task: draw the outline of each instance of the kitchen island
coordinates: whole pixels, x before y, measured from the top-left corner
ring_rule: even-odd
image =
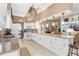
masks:
[[[56,55],[61,56],[66,56],[68,54],[68,50],[69,46],[68,48],[69,44],[72,44],[73,42],[73,38],[70,36],[60,34],[62,35],[57,34],[59,35],[55,34],[49,33],[32,33],[31,36],[32,36],[32,40],[39,44],[45,48],[51,51],[52,53],[53,51]]]

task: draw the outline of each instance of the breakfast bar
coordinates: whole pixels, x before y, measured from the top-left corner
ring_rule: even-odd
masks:
[[[68,53],[68,48],[69,44],[72,44],[73,42],[73,38],[70,36],[66,36],[65,34],[65,36],[61,34],[61,35],[56,34],[42,33],[32,33],[32,40],[39,44],[45,48],[46,48],[51,51],[55,53],[57,55],[61,55],[66,56]]]

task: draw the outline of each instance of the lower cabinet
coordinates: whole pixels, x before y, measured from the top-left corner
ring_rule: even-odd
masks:
[[[68,46],[69,42],[68,44],[68,39],[63,39],[55,37],[48,36],[39,34],[34,34],[36,33],[32,34],[33,35],[32,40],[33,40],[42,46],[55,53],[58,55],[64,56],[67,55],[68,51]]]
[[[24,33],[24,39],[29,40],[33,39],[32,38],[32,33],[30,32],[26,32],[28,33]]]
[[[68,51],[68,41],[67,40],[58,38],[57,40],[53,40],[53,47],[52,51],[56,53],[58,55],[64,56],[67,55]]]

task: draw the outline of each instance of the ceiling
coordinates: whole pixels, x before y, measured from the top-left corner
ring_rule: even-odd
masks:
[[[12,19],[14,23],[21,23],[21,22],[34,22],[42,18],[44,18],[54,14],[56,14],[60,12],[61,12],[66,10],[71,10],[72,9],[72,4],[69,3],[69,4],[68,3],[65,3],[66,4],[62,3],[62,4],[59,3],[59,4],[58,3],[53,4],[53,3],[13,3],[11,4],[11,8],[10,9],[12,8],[12,15],[13,16]],[[33,7],[31,8],[31,7]],[[31,11],[30,10],[31,10]],[[30,12],[29,12],[30,11]]]
[[[8,4],[9,7],[7,8],[10,9],[12,8],[12,15],[13,15],[12,19],[14,23],[21,23],[20,19],[21,20],[24,22],[33,22],[35,17],[41,12],[48,8],[48,6],[49,6],[53,3],[11,3],[13,4]],[[31,7],[33,7],[33,10],[29,13],[28,13]],[[11,5],[11,6],[10,7],[10,5]]]
[[[50,3],[12,3],[12,9],[13,15],[18,16],[19,16],[23,17],[27,15],[28,11],[32,5],[36,10],[38,14],[39,13],[45,9],[50,5],[52,4]]]

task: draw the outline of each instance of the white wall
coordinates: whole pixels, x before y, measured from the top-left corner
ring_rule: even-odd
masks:
[[[0,26],[3,26],[3,28],[6,24],[6,18],[7,8],[7,4],[5,3],[0,3]]]
[[[11,27],[13,23],[12,24],[12,20],[10,16],[10,15],[7,14],[6,23],[6,28],[11,28]]]
[[[7,7],[7,3],[0,3],[0,26],[3,26],[5,28],[11,28],[12,20],[8,12]]]

